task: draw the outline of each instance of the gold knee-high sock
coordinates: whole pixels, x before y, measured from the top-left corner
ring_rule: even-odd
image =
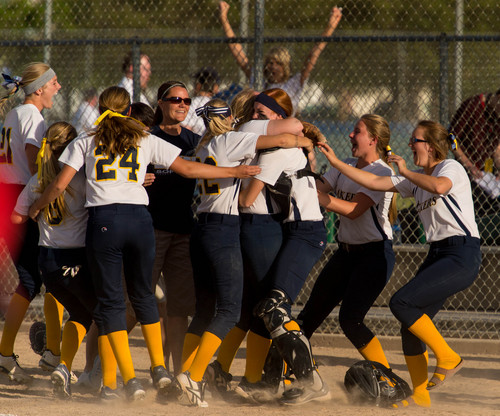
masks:
[[[61,354],[61,363],[64,364],[71,372],[72,364],[73,360],[77,352],[86,333],[85,327],[79,323],[74,321],[67,321],[64,327],[62,339]]]
[[[4,356],[12,356],[16,337],[30,303],[27,299],[16,293],[15,292],[9,304],[5,317],[5,322],[0,345],[0,354]]]
[[[429,317],[425,314],[420,318],[411,326],[408,329],[431,349],[434,353],[436,357],[438,366],[447,369],[453,369],[460,363],[461,359],[457,353],[451,349],[439,332]]]
[[[380,342],[377,337],[373,337],[371,341],[367,344],[358,350],[360,353],[366,360],[378,362],[382,364],[388,368],[390,368],[388,361],[381,346]]]
[[[46,329],[47,349],[51,351],[55,355],[61,355],[61,331],[64,308],[51,293],[46,293],[44,299],[44,311],[46,322]]]
[[[187,371],[190,367],[198,350],[201,341],[201,337],[194,334],[188,332],[185,336],[184,341],[182,355],[182,363],[181,372]]]
[[[117,389],[116,371],[117,365],[116,359],[107,336],[103,335],[98,337],[98,347],[101,364],[102,374],[103,380],[103,386],[106,386],[112,389]]]
[[[151,364],[151,368],[154,368],[158,366],[165,366],[162,341],[161,329],[160,322],[151,324],[141,325],[141,329],[147,346],[150,358]]]
[[[135,373],[129,346],[128,335],[126,329],[121,331],[117,331],[110,333],[107,335],[117,362],[124,384],[126,384],[131,379],[135,377]]]
[[[427,352],[414,356],[405,356],[405,360],[409,371],[413,387],[413,393],[412,397],[416,404],[423,407],[430,407],[431,403],[429,392],[426,388],[428,381],[428,353]]]
[[[189,369],[191,376],[192,380],[197,381],[201,381],[208,365],[211,359],[219,347],[222,341],[219,337],[209,332],[204,332],[201,338],[199,348]]]
[[[246,332],[239,328],[235,326],[229,332],[223,340],[220,346],[219,352],[217,357],[217,361],[221,364],[222,370],[226,372],[229,372],[231,365],[238,350],[240,346],[246,335]]]
[[[246,366],[245,369],[245,377],[249,382],[254,383],[260,381],[262,377],[262,373],[267,355],[271,344],[271,339],[263,337],[251,331],[249,331],[247,338]]]

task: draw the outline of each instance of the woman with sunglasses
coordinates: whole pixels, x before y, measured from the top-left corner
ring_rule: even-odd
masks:
[[[156,254],[153,269],[153,287],[155,287],[162,274],[165,284],[167,301],[166,346],[172,357],[173,368],[175,375],[180,372],[184,336],[188,325],[188,317],[193,315],[195,302],[194,287],[189,251],[189,241],[193,226],[193,214],[191,206],[196,183],[195,179],[186,178],[160,166],[150,166],[149,170],[155,174],[155,179],[152,185],[146,188],[149,196],[149,210],[152,216],[155,233]],[[178,81],[167,81],[158,88],[158,101],[151,133],[165,141],[181,149],[180,155],[186,157],[192,156],[200,139],[199,135],[182,126],[190,108],[191,100],[185,85]]]
[[[40,211],[59,196],[80,169],[85,165],[86,183],[86,204],[89,214],[86,237],[86,250],[97,299],[97,305],[94,316],[99,332],[98,342],[103,374],[103,386],[110,389],[108,396],[116,389],[116,363],[120,369],[127,399],[136,400],[145,398],[145,392],[136,377],[129,348],[122,283],[122,267],[128,294],[144,337],[151,361],[150,373],[154,386],[162,393],[172,380],[165,368],[158,311],[151,283],[152,270],[154,259],[154,230],[150,214],[147,210],[148,196],[143,184],[148,164],[154,163],[190,178],[245,177],[260,170],[253,167],[241,166],[221,168],[185,160],[178,156],[182,150],[146,132],[144,125],[129,117],[131,100],[125,88],[113,86],[103,91],[99,98],[99,108],[101,115],[97,121],[95,130],[80,136],[69,144],[59,159],[63,165],[59,173],[29,210],[30,218],[36,219]]]
[[[429,391],[443,384],[462,367],[463,359],[451,349],[434,325],[432,319],[450,296],[469,287],[478,275],[481,259],[479,234],[475,218],[470,182],[465,170],[456,160],[446,159],[448,151],[457,147],[456,139],[439,123],[425,120],[419,122],[413,132],[409,145],[413,153],[413,162],[422,169],[415,171],[410,171],[401,157],[393,154],[388,157],[388,162],[396,163],[400,176],[380,176],[358,169],[340,161],[329,146],[325,144],[320,148],[332,165],[343,174],[366,188],[381,191],[399,192],[404,197],[413,197],[430,246],[428,254],[413,279],[396,292],[390,300],[391,311],[401,323],[403,350],[413,386],[413,395],[393,407],[403,407],[414,405],[429,407],[431,403]],[[428,359],[426,344],[436,356],[437,364],[430,382],[427,373]]]

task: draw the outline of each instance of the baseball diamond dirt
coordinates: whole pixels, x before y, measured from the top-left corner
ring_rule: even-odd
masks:
[[[103,404],[96,396],[73,389],[72,400],[60,400],[53,397],[49,373],[42,371],[38,366],[39,357],[31,350],[28,337],[28,329],[32,322],[24,322],[16,340],[15,353],[19,355],[20,364],[35,378],[31,386],[12,385],[5,375],[0,374],[0,415],[33,416],[70,416],[91,415],[95,416],[162,415],[225,415],[236,411],[240,416],[259,415],[313,416],[334,415],[345,416],[354,414],[367,415],[381,415],[392,414],[425,416],[429,415],[450,416],[460,415],[475,416],[500,415],[500,341],[465,342],[451,339],[449,343],[459,351],[466,362],[464,368],[448,382],[431,393],[432,408],[408,408],[397,410],[350,404],[343,385],[344,375],[349,366],[360,359],[356,350],[348,345],[343,337],[333,337],[328,347],[321,337],[313,338],[313,351],[320,366],[320,371],[330,388],[333,397],[328,401],[293,407],[274,405],[263,406],[229,403],[215,397],[207,398],[210,407],[201,409],[183,406],[175,402],[161,403],[156,401],[156,393],[149,381],[149,359],[139,327],[131,333],[130,344],[137,376],[148,390],[145,401],[130,403],[123,401]],[[409,382],[409,377],[397,339],[381,337],[381,341],[386,350],[388,358],[395,372]],[[242,347],[231,370],[234,376],[233,384],[238,382],[243,372],[245,351]],[[78,375],[84,367],[84,345],[76,356],[73,368]],[[435,362],[431,353],[430,362],[430,372]]]

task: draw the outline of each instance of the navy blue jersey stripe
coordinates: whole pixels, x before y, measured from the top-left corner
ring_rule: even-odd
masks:
[[[370,208],[371,215],[375,226],[381,235],[383,240],[387,240],[388,238],[386,234],[378,221],[376,214],[375,209],[372,205]]]
[[[297,206],[296,200],[295,200],[292,196],[291,201],[293,207],[294,217],[294,221],[301,221],[301,217],[300,212]]]
[[[471,236],[471,233],[460,219],[453,209],[449,203],[446,199],[446,197],[443,197],[442,199],[445,205],[458,224],[460,226],[467,236]]]
[[[447,195],[447,196],[453,204],[457,207],[460,212],[461,212],[460,206],[459,205],[456,201],[451,195]]]

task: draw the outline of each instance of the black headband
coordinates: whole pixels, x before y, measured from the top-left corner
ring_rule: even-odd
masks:
[[[258,102],[269,108],[269,109],[273,111],[284,119],[288,117],[284,109],[278,104],[274,98],[263,93],[259,93],[255,98],[255,102]]]

